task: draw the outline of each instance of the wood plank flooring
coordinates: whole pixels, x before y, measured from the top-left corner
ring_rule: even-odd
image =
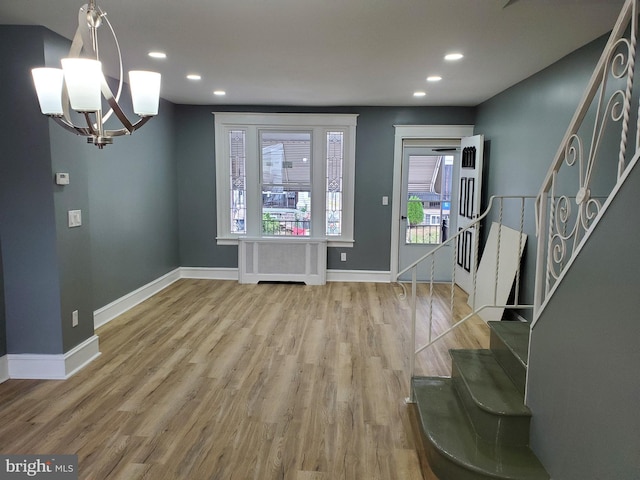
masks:
[[[233,281],[181,280],[98,330],[102,356],[67,381],[10,380],[0,385],[0,453],[78,454],[80,479],[102,479],[339,480],[415,480],[423,478],[412,428],[412,411],[403,401],[408,394],[409,308],[397,284],[330,283],[325,286],[274,285],[240,285]],[[478,345],[484,333],[477,324],[471,333],[457,334],[468,349]],[[429,362],[445,364],[444,358],[420,360],[418,367],[429,370]],[[424,479],[436,479],[426,466]],[[457,300],[454,308],[465,309],[464,302]],[[421,326],[418,335],[424,339],[426,332]],[[447,299],[437,308],[447,309]]]

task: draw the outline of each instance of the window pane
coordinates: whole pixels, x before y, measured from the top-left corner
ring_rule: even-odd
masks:
[[[246,233],[245,219],[246,215],[246,171],[245,167],[246,163],[246,132],[243,130],[231,130],[229,134],[230,158],[230,184],[231,232],[243,234]]]
[[[453,156],[433,156],[411,155],[409,159],[407,211],[408,222],[407,220],[406,244],[435,244],[443,242],[447,238],[449,221],[451,196],[451,182],[453,167]]]
[[[275,131],[260,131],[260,142],[262,190],[262,233],[266,235],[287,235],[310,236],[311,190],[311,132]]]
[[[326,186],[326,235],[341,235],[342,231],[342,195],[344,148],[344,132],[327,132],[327,153]]]

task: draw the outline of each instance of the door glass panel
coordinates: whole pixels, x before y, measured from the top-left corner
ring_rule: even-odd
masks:
[[[410,155],[408,159],[408,172],[406,226],[405,244],[439,244],[447,239],[451,204],[451,191],[453,167],[453,156],[415,155]]]

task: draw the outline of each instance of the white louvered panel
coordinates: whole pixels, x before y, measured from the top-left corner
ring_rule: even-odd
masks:
[[[309,285],[322,285],[326,283],[326,240],[322,239],[296,238],[240,238],[238,252],[239,282],[253,284],[264,281],[303,282]]]

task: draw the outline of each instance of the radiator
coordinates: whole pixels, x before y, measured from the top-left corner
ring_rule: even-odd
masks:
[[[308,285],[324,285],[326,281],[326,239],[292,238],[276,237],[278,238],[239,238],[238,256],[239,278],[239,283],[257,283],[262,281],[304,282]]]

